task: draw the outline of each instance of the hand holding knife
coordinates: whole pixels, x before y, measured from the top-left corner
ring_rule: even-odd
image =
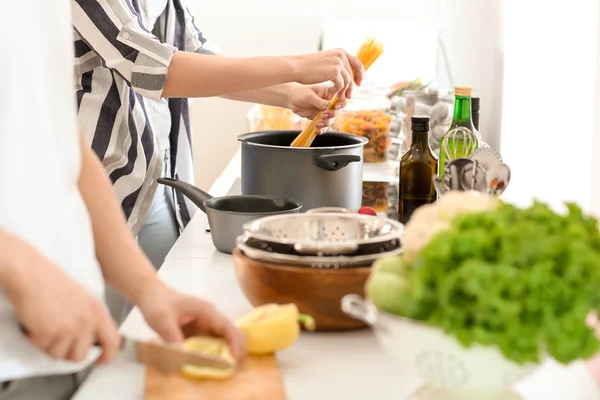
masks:
[[[168,373],[177,372],[181,370],[185,365],[191,365],[221,369],[231,369],[236,367],[235,363],[216,357],[197,352],[184,349],[180,346],[164,342],[153,342],[141,341],[121,336],[121,349],[128,348],[132,348],[135,356],[135,361],[161,370]],[[21,331],[28,336],[28,331],[24,325],[20,324]],[[99,347],[99,342],[94,344]]]

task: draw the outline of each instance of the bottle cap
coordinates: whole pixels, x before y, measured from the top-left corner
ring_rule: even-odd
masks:
[[[412,130],[415,131],[429,131],[429,126],[430,118],[427,116],[414,116],[412,117],[411,118],[411,122]]]
[[[472,97],[471,100],[471,107],[472,111],[477,112],[479,112],[480,108],[480,98],[478,97]]]
[[[456,86],[455,89],[455,96],[459,96],[470,97],[472,93],[472,88],[468,86]]]

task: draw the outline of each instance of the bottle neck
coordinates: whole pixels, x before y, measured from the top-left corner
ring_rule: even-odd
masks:
[[[427,145],[428,147],[428,131],[426,130],[413,130],[412,133],[412,140],[411,147],[422,149],[426,148]]]
[[[471,103],[471,98],[464,96],[456,96],[454,107],[453,121],[452,125],[468,126],[472,126]]]
[[[473,125],[476,130],[479,130],[479,111],[478,111],[473,112],[472,110],[472,121]]]

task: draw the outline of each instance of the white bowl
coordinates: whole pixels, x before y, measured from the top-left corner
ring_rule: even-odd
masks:
[[[465,349],[456,339],[447,335],[440,329],[384,312],[380,310],[368,300],[363,300],[359,295],[346,295],[342,301],[342,309],[348,314],[369,324],[383,347],[395,360],[402,371],[417,373],[427,384],[416,393],[414,399],[498,400],[519,399],[518,395],[510,390],[511,386],[534,371],[540,365],[536,364],[519,365],[505,358],[497,348],[489,346],[475,345]]]

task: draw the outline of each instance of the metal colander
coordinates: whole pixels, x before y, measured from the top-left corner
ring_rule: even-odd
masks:
[[[377,254],[398,250],[401,246],[401,238],[404,225],[391,219],[383,219],[378,217],[349,213],[318,212],[292,215],[272,216],[258,219],[243,225],[247,237],[246,244],[254,248],[282,254],[297,255],[338,256],[357,256]]]
[[[244,252],[246,256],[252,259],[270,263],[315,268],[330,268],[334,269],[345,268],[362,267],[372,265],[378,258],[392,256],[400,254],[403,250],[399,247],[387,252],[377,253],[366,255],[354,255],[350,256],[344,255],[330,256],[308,255],[299,255],[274,252],[272,248],[256,247],[252,246],[257,244],[245,234],[237,237],[237,247]]]

